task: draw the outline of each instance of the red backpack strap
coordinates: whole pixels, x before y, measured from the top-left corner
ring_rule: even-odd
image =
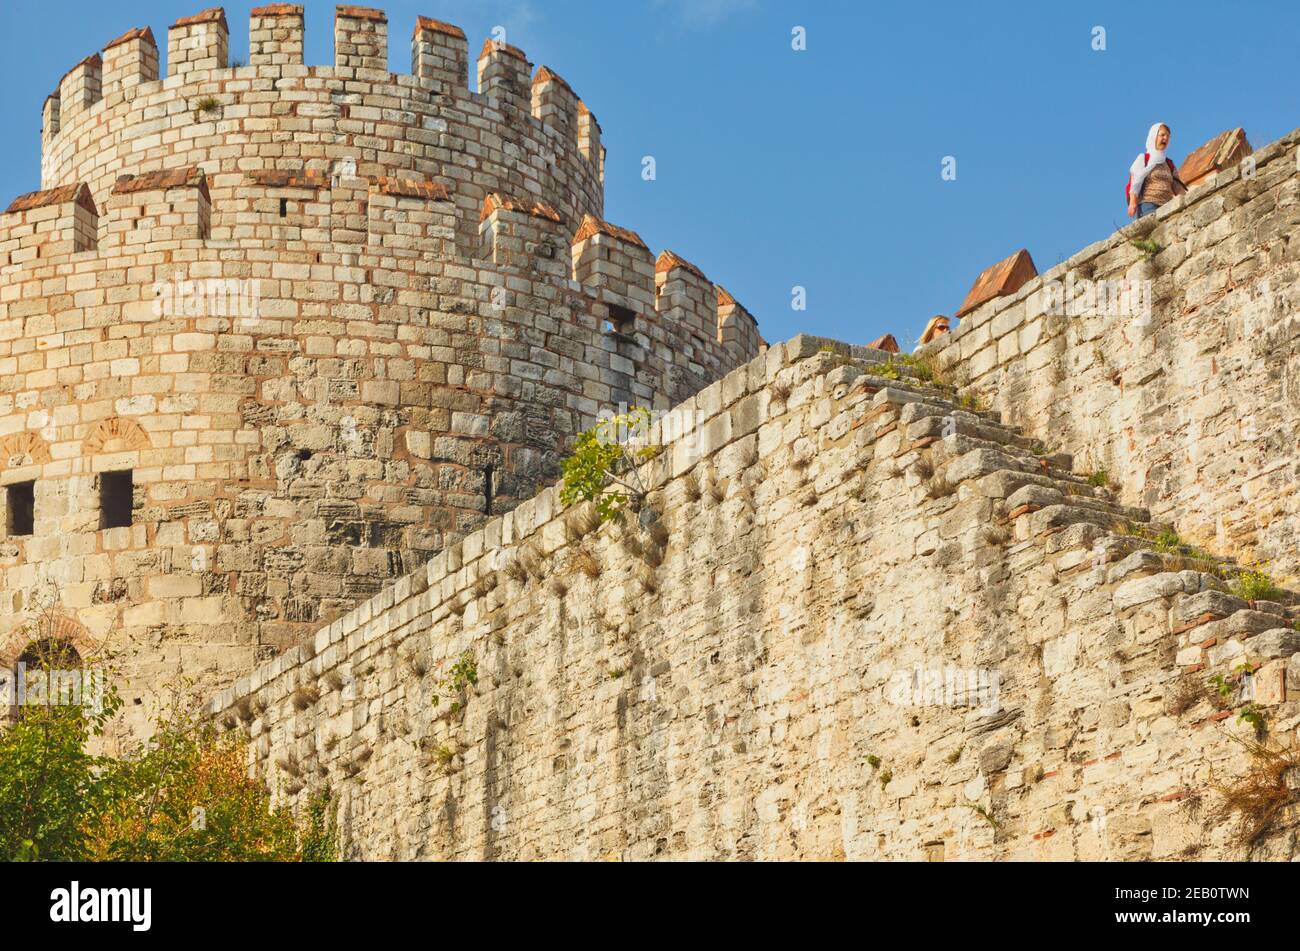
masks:
[[[1127,200],[1131,198],[1131,191],[1132,177],[1130,173],[1129,181],[1126,184],[1125,194]],[[1144,167],[1149,161],[1150,156],[1149,152],[1144,152],[1143,157]],[[1170,163],[1171,170],[1173,167],[1172,161],[1168,159],[1165,160]]]

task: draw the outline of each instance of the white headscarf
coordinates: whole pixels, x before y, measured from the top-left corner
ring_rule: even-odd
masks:
[[[1138,155],[1130,169],[1131,181],[1130,194],[1136,198],[1140,198],[1142,187],[1149,172],[1166,161],[1166,151],[1156,148],[1156,140],[1159,130],[1167,127],[1164,123],[1158,122],[1150,127],[1146,140],[1145,155]]]
[[[1150,166],[1158,164],[1165,161],[1166,155],[1164,149],[1158,149],[1156,143],[1159,130],[1166,127],[1164,123],[1155,123],[1149,130],[1146,140],[1146,152],[1149,157],[1147,164]]]

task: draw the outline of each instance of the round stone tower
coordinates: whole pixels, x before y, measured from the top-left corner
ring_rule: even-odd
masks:
[[[177,20],[168,33],[165,78],[151,30],[133,29],[67,72],[44,106],[42,191],[18,197],[0,218],[0,662],[9,667],[43,630],[84,654],[113,654],[133,723],[141,722],[149,694],[180,674],[208,693],[330,621],[474,526],[553,480],[571,436],[620,404],[670,407],[755,355],[762,346],[753,317],[693,265],[667,250],[655,258],[636,233],[603,220],[603,149],[595,116],[552,69],[533,69],[520,49],[490,40],[477,56],[477,91],[469,90],[470,49],[461,29],[421,17],[413,27],[411,74],[389,73],[386,16],[376,9],[337,7],[334,66],[303,65],[303,8],[278,3],[251,12],[249,64],[229,65],[226,15],[218,8]]]

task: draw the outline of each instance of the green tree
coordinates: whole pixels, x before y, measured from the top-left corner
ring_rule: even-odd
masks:
[[[626,413],[602,418],[595,426],[579,434],[572,453],[563,463],[563,485],[561,491],[561,502],[567,506],[582,501],[593,501],[603,523],[614,518],[627,506],[638,508],[648,492],[636,468],[640,463],[655,456],[659,448],[654,446],[635,447],[633,443],[649,434],[651,417],[649,409],[634,406]]]
[[[301,824],[286,807],[272,808],[272,795],[263,780],[248,775],[245,737],[234,733],[222,734],[188,715],[174,715],[157,720],[153,739],[120,759],[87,753],[87,743],[101,735],[122,704],[115,690],[110,689],[101,704],[75,703],[23,706],[19,718],[0,733],[0,857],[15,860],[70,861],[336,861],[337,831],[328,792],[310,798]]]
[[[130,757],[106,761],[99,775],[104,791],[98,811],[86,818],[89,859],[104,861],[291,861],[298,859],[298,830],[288,809],[272,809],[270,792],[262,781],[248,776],[244,738],[234,733],[218,734],[212,727],[195,723],[185,716],[158,721],[153,739]]]
[[[106,790],[100,776],[101,760],[85,751],[90,738],[100,736],[121,704],[116,692],[111,692],[98,711],[77,705],[32,705],[21,707],[19,719],[0,733],[0,857],[15,860],[71,861],[87,857],[88,839],[84,818],[102,809]]]

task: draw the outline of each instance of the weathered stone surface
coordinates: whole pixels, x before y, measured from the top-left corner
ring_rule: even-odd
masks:
[[[1223,619],[1210,622],[1196,629],[1196,637],[1201,638],[1217,637],[1221,639],[1246,637],[1252,635],[1260,634],[1276,627],[1277,618],[1270,614],[1247,609],[1238,611]]]
[[[1268,630],[1245,639],[1243,645],[1252,657],[1267,659],[1288,657],[1300,651],[1300,632],[1293,628],[1281,628]]]
[[[1224,617],[1248,608],[1247,602],[1226,592],[1215,590],[1207,590],[1193,595],[1179,603],[1174,616],[1179,623],[1191,622],[1205,614],[1211,614],[1217,617]]]
[[[1058,489],[1032,484],[1023,486],[1007,497],[1007,504],[1010,509],[1015,509],[1026,505],[1030,505],[1040,508],[1061,503],[1064,496]]]
[[[1113,602],[1115,610],[1119,612],[1156,600],[1184,592],[1184,580],[1181,575],[1173,573],[1164,573],[1156,575],[1136,578],[1125,581],[1115,590]]]
[[[1286,685],[1286,660],[1276,659],[1267,662],[1253,674],[1253,694],[1255,703],[1266,707],[1282,703],[1286,700],[1288,693]]]

